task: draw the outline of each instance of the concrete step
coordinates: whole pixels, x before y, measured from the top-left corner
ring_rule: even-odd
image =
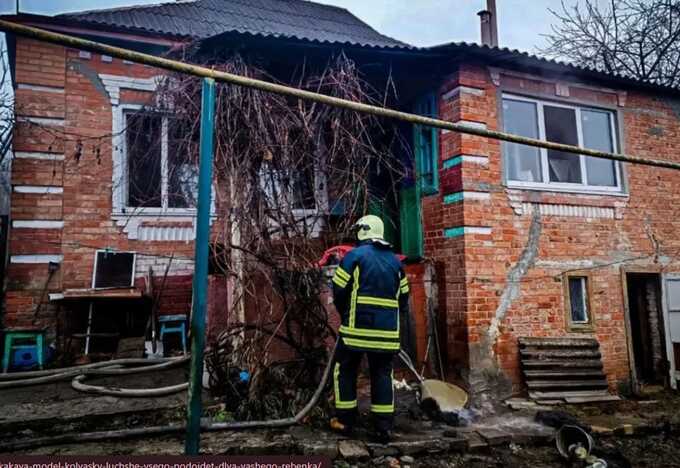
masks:
[[[565,360],[557,360],[529,359],[521,361],[525,369],[529,368],[533,369],[540,368],[560,368],[569,369],[573,368],[596,369],[602,369],[602,361],[595,359]]]
[[[606,379],[598,379],[596,380],[570,380],[560,381],[550,380],[528,381],[527,385],[529,389],[550,388],[563,388],[561,389],[570,388],[570,389],[577,388],[585,388],[589,389],[596,388],[608,388],[608,383]]]
[[[574,369],[556,370],[525,370],[524,375],[528,380],[546,378],[553,379],[594,378],[605,379],[606,377],[602,370],[595,370],[579,368]]]
[[[588,338],[539,338],[525,337],[523,338],[519,338],[520,347],[560,348],[599,348],[599,343],[596,339]]]
[[[566,359],[573,358],[593,358],[600,359],[601,355],[600,351],[595,349],[563,349],[551,350],[539,349],[541,350],[533,349],[520,349],[521,356],[536,359],[542,359],[549,358],[547,359],[562,358]]]

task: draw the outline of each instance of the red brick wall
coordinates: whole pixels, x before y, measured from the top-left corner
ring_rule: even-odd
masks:
[[[442,336],[447,346],[450,369],[464,370],[496,362],[518,388],[520,382],[516,341],[519,336],[559,336],[569,334],[565,321],[564,290],[560,275],[565,271],[596,263],[610,266],[593,269],[591,307],[595,317],[595,335],[601,343],[606,371],[613,383],[627,379],[629,373],[623,306],[621,267],[680,271],[675,259],[679,244],[677,207],[669,202],[680,189],[680,176],[676,172],[639,166],[626,167],[630,196],[610,197],[509,190],[503,184],[500,144],[493,141],[449,132],[440,134],[440,193],[422,199],[426,255],[434,260],[437,271]],[[48,291],[90,287],[94,249],[108,247],[148,254],[192,258],[192,242],[145,242],[131,239],[112,219],[111,105],[108,96],[94,78],[98,73],[145,78],[160,74],[157,70],[120,61],[104,62],[98,54],[85,59],[76,51],[19,38],[16,46],[17,116],[38,119],[42,123],[19,122],[14,142],[14,151],[52,155],[54,159],[18,159],[14,160],[12,220],[64,221],[63,229],[12,229],[9,255],[64,255],[60,271],[53,278]],[[568,82],[571,100],[616,107],[624,126],[620,131],[626,152],[636,155],[677,160],[680,132],[678,109],[663,99],[631,92],[623,94]],[[485,67],[465,66],[453,72],[440,89],[440,116],[447,120],[481,123],[498,130],[498,84],[508,91],[557,99],[555,83],[535,78],[501,73],[496,84]],[[526,248],[531,216],[522,212],[522,202],[532,204],[598,207],[615,212],[615,218],[542,215],[536,262],[519,283],[519,293],[500,320],[498,337],[488,344],[489,328],[499,311],[499,304],[508,286],[508,275]],[[4,326],[29,325],[47,276],[47,264],[9,263]],[[489,200],[467,199],[456,201],[445,197],[463,191],[488,193]],[[64,193],[19,193],[15,188],[28,185],[54,187]],[[132,103],[144,102],[145,93],[123,91],[120,100]],[[457,228],[490,228],[490,233],[471,233],[448,237]],[[40,323],[51,326],[53,314],[44,306]],[[656,258],[651,235],[659,244],[662,254]],[[472,157],[452,166],[451,161],[463,155]],[[154,267],[157,275],[163,275],[163,266]],[[627,258],[643,258],[616,264]]]
[[[442,131],[440,142],[441,162],[463,155],[488,157],[488,164],[465,162],[450,169],[441,168],[441,193],[423,199],[426,251],[440,266],[441,293],[448,324],[449,360],[465,366],[464,354],[469,353],[469,368],[498,366],[518,390],[521,386],[517,340],[521,336],[577,336],[567,328],[562,274],[569,270],[589,269],[592,293],[590,303],[595,323],[593,332],[585,334],[599,339],[606,373],[612,386],[629,378],[628,355],[621,268],[663,271],[680,271],[674,254],[680,246],[678,207],[669,200],[680,194],[680,173],[641,166],[625,166],[630,194],[622,197],[511,190],[503,184],[501,150],[499,142]],[[501,90],[542,98],[613,107],[620,116],[624,126],[619,132],[626,152],[635,155],[679,161],[680,157],[674,149],[680,145],[680,111],[663,99],[632,92],[625,93],[567,82],[570,97],[557,97],[555,81],[503,72],[493,80],[487,67],[462,66],[441,89],[440,113],[445,120],[479,122],[491,129],[500,129],[499,101]],[[523,204],[575,207],[597,207],[614,214],[610,217],[541,214],[540,229],[534,263],[520,280],[517,296],[506,310],[501,305],[503,294],[509,291],[508,275],[527,248],[532,214],[523,212]],[[461,227],[486,227],[491,233],[479,233],[450,238],[442,237],[443,229]],[[446,205],[445,196],[462,190],[486,193],[487,201],[469,198]],[[662,255],[655,258],[651,234],[659,241]],[[493,333],[494,320],[498,316],[498,336]],[[463,86],[462,90],[451,95],[450,90]]]
[[[153,266],[155,275],[162,276],[169,256],[174,255],[175,263],[184,262],[180,267],[172,269],[170,275],[190,275],[194,242],[153,242],[132,240],[112,218],[112,108],[110,98],[98,78],[99,73],[128,77],[145,78],[161,74],[158,70],[142,65],[124,63],[118,59],[106,63],[100,55],[83,56],[77,51],[18,37],[16,45],[16,94],[18,123],[14,141],[14,149],[19,157],[13,160],[11,217],[13,221],[63,221],[63,228],[12,228],[8,255],[63,255],[60,270],[50,282],[48,292],[58,292],[66,288],[86,288],[91,286],[94,254],[97,247],[139,252],[138,262],[144,260]],[[3,321],[4,326],[32,326],[32,313],[37,306],[47,275],[47,263],[18,263],[19,257],[9,263],[7,274],[8,290]],[[191,293],[191,283],[178,278],[173,293],[182,296],[173,299],[172,310],[187,309],[187,299]],[[147,92],[122,90],[120,98],[121,103],[141,103],[151,95]],[[49,303],[44,303],[38,325],[47,325],[54,334],[54,313]],[[35,187],[50,187],[49,192],[36,193]]]

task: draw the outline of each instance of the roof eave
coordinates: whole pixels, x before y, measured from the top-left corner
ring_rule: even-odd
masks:
[[[441,57],[449,57],[460,61],[471,58],[490,63],[500,67],[519,68],[533,72],[549,73],[556,76],[573,77],[628,89],[634,89],[677,97],[680,96],[680,89],[670,87],[627,77],[556,61],[505,48],[495,48],[476,44],[458,43],[450,43],[427,48],[429,52]]]
[[[18,15],[0,15],[0,18],[26,25],[47,29],[52,31],[80,36],[86,36],[106,39],[110,39],[171,48],[191,42],[193,38],[168,34],[163,34],[140,29],[115,27],[93,22],[80,21],[70,18],[39,15],[22,13]]]

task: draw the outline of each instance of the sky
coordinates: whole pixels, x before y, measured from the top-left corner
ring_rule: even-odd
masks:
[[[413,45],[424,46],[456,41],[478,42],[480,36],[479,19],[476,13],[485,7],[485,0],[315,0],[319,3],[330,4],[346,8],[380,32]],[[538,47],[546,45],[542,34],[550,32],[551,15],[548,8],[559,9],[561,0],[497,0],[499,21],[499,45],[536,53]],[[163,2],[161,0],[19,0],[21,11],[40,14],[55,14],[61,12]],[[13,14],[16,0],[0,0],[0,11]],[[566,0],[567,5],[577,0]]]

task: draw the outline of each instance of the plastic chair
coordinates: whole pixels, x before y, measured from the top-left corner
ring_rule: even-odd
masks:
[[[162,343],[165,334],[179,333],[181,338],[183,353],[186,355],[187,348],[186,343],[186,315],[163,315],[158,318],[160,325],[160,331],[159,335]]]

